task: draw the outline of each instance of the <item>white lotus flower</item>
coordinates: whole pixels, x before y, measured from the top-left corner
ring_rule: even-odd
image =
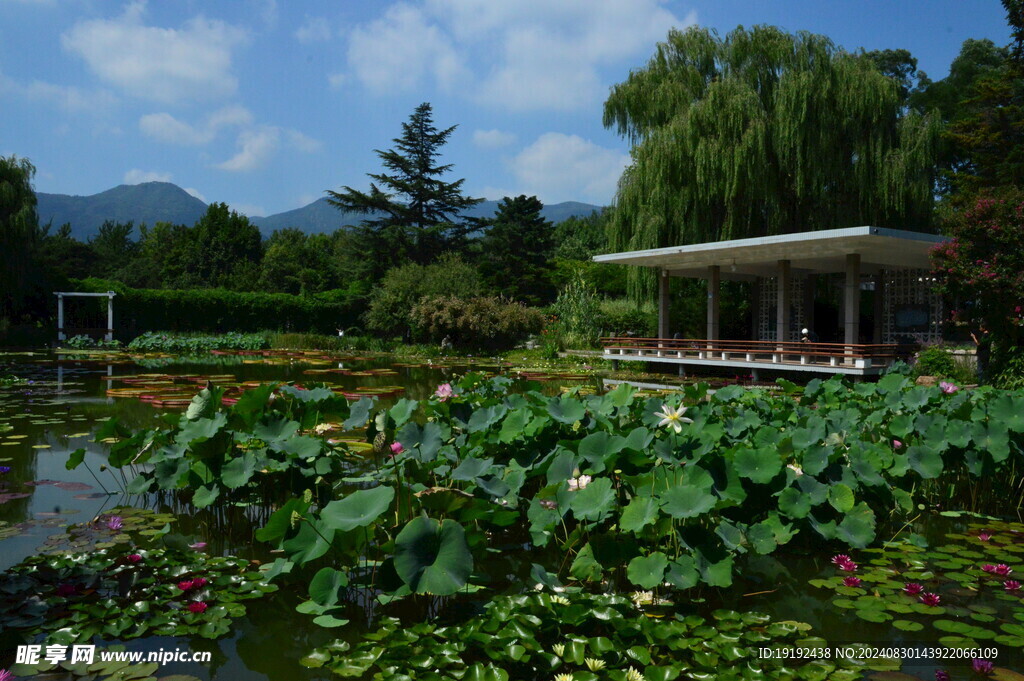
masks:
[[[568,480],[568,486],[570,491],[575,491],[583,489],[590,483],[592,479],[591,476],[585,475],[581,475],[576,478],[572,478]]]
[[[682,430],[682,423],[693,423],[692,419],[683,416],[688,409],[684,405],[674,409],[666,403],[662,406],[662,410],[654,414],[662,418],[658,425],[660,426],[669,426],[673,428],[678,435]]]

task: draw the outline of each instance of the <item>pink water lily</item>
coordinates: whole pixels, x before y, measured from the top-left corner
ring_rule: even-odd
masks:
[[[857,577],[853,576],[845,577],[843,581],[844,586],[851,587],[859,587],[861,584],[861,579]]]
[[[114,515],[107,518],[106,525],[108,529],[116,531],[122,529],[123,525],[123,521],[122,517]]]
[[[996,566],[992,564],[983,564],[981,567],[982,571],[989,573],[996,573]]]
[[[434,394],[441,402],[446,401],[454,395],[451,383],[445,383],[438,386]]]
[[[177,587],[178,589],[184,592],[190,591],[193,587],[193,582],[189,580],[178,582]]]
[[[1001,576],[1006,576],[1013,572],[1013,571],[1008,565],[1004,564],[995,565],[994,574]]]
[[[139,554],[131,554],[126,557],[128,561],[134,564],[140,563],[144,558]]]
[[[983,542],[987,542],[991,540],[992,535],[985,531],[983,531],[978,534],[978,539]]]
[[[934,593],[926,592],[920,596],[920,602],[926,605],[931,606],[938,606],[941,600],[940,596]]]
[[[832,557],[831,562],[834,565],[839,566],[844,563],[852,562],[852,559],[848,555],[842,554],[838,554]]]
[[[7,670],[0,670],[0,681],[16,681],[16,678],[13,673]]]
[[[208,584],[208,580],[203,577],[197,577],[192,580],[192,586],[197,589],[205,586]]]
[[[917,595],[923,593],[923,586],[918,583],[907,583],[904,588],[903,591],[909,595]]]
[[[192,602],[188,604],[187,609],[191,612],[196,614],[200,614],[206,611],[208,607],[208,604],[200,601],[201,602]]]
[[[1021,583],[1015,580],[1007,580],[1003,582],[1004,589],[1009,592],[1015,592],[1021,590]]]
[[[935,671],[935,681],[950,681],[951,677],[947,670],[940,669]]]
[[[976,658],[972,660],[972,670],[976,673],[984,675],[988,675],[992,674],[994,665],[990,660]]]

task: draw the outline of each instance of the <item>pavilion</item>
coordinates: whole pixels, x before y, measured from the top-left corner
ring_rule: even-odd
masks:
[[[758,369],[838,373],[854,376],[876,375],[897,358],[907,343],[933,343],[941,339],[942,300],[933,290],[928,252],[946,237],[910,231],[865,226],[705,243],[594,256],[596,262],[655,268],[659,274],[658,338],[612,336],[602,339],[607,359],[660,362],[677,365],[683,374],[686,366],[710,366],[749,370],[757,378]],[[708,281],[706,338],[682,338],[672,332],[670,310],[670,281],[674,276]],[[750,340],[729,340],[720,338],[720,283],[725,279],[752,283]],[[823,327],[820,342],[801,342],[801,328],[816,329],[815,297],[833,293],[838,308],[833,329]],[[871,291],[870,338],[861,336],[861,291]]]

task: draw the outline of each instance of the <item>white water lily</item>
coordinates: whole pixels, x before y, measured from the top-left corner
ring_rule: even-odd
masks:
[[[568,487],[570,491],[575,491],[583,489],[592,481],[592,477],[587,475],[581,475],[576,478],[572,478],[568,480]]]
[[[594,672],[599,671],[606,666],[606,662],[600,659],[591,658],[587,657],[585,660],[586,665],[590,671]]]
[[[565,645],[561,643],[553,644],[552,648],[555,655],[559,657],[564,657]]]
[[[554,676],[555,681],[574,681],[574,677],[572,673],[564,673]]]
[[[626,677],[627,681],[646,681],[645,676],[634,668],[630,667],[626,673]]]
[[[664,402],[661,412],[655,412],[655,415],[662,418],[658,425],[660,426],[670,426],[678,433],[682,432],[682,423],[693,423],[692,419],[683,416],[688,409],[684,405],[674,409]]]
[[[631,594],[630,598],[636,605],[651,604],[654,598],[652,591],[636,591]]]
[[[570,600],[562,596],[556,595],[551,597],[551,602],[562,605],[570,605]]]

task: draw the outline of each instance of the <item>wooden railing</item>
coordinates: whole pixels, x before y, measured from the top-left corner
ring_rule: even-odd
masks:
[[[912,353],[910,346],[895,344],[861,344],[735,340],[679,339],[644,338],[617,336],[600,339],[607,355],[633,357],[661,357],[671,359],[732,360],[754,362],[830,365],[853,364],[859,367],[883,366]]]

